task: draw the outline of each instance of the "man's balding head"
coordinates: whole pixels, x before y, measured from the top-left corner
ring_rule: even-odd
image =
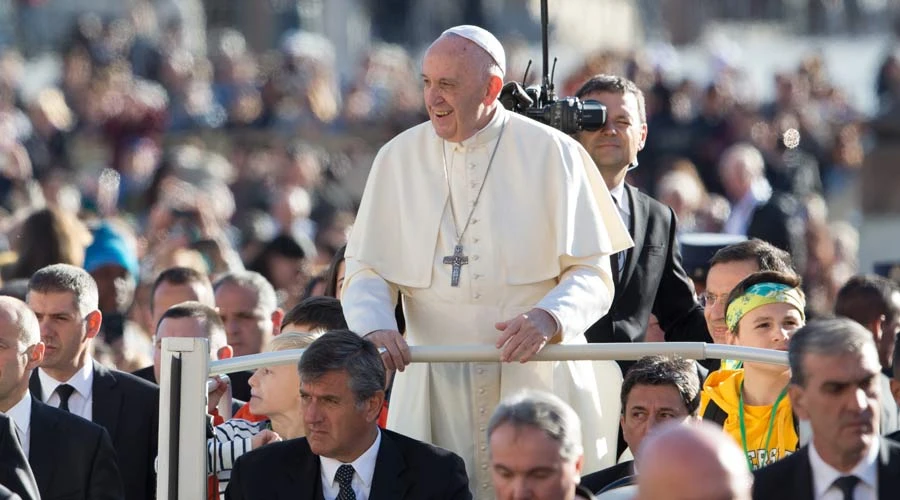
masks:
[[[45,349],[40,337],[40,326],[35,315],[25,303],[18,299],[10,297],[0,297],[0,412],[6,412],[21,401],[28,390],[28,383],[32,370],[38,366],[43,359]]]
[[[672,424],[660,428],[644,440],[641,450],[642,457],[640,474],[638,474],[638,494],[635,500],[677,500],[687,498],[694,500],[751,500],[752,477],[744,454],[731,438],[716,426],[702,422],[691,426]]]
[[[0,317],[4,328],[11,328],[15,333],[21,350],[32,346],[40,342],[40,327],[36,316],[26,303],[16,298],[5,296],[0,296]]]

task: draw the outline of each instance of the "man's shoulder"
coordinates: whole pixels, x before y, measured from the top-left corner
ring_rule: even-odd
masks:
[[[429,135],[434,135],[433,129],[429,121],[426,121],[411,127],[399,133],[386,143],[380,148],[379,155],[395,150],[400,147],[406,147],[412,145],[421,146],[421,140]]]
[[[256,470],[277,468],[283,466],[287,466],[289,459],[297,460],[297,458],[305,456],[313,456],[306,438],[297,438],[268,444],[243,455],[237,459],[243,469],[251,468]]]
[[[66,434],[68,439],[71,438],[82,442],[100,439],[106,431],[102,426],[93,422],[71,413],[46,404],[35,399],[32,399],[32,422],[42,425],[55,421]]]
[[[804,461],[808,467],[808,448],[804,446],[794,453],[784,458],[753,472],[755,481],[759,485],[771,485],[780,482],[785,477],[793,477],[798,469],[804,465]]]
[[[620,479],[633,474],[633,461],[626,461],[592,473],[584,475],[581,479],[580,484],[592,492],[598,492],[610,484]]]
[[[450,451],[386,429],[381,429],[383,439],[388,439],[400,449],[405,456],[415,458],[414,464],[425,465],[421,462],[430,460],[439,461],[453,461],[459,459],[457,455]]]
[[[672,218],[672,209],[667,205],[661,202],[650,195],[642,191],[638,188],[634,186],[628,185],[630,187],[636,202],[646,203],[648,208],[648,216],[663,218],[669,222]]]
[[[131,394],[154,395],[158,395],[159,391],[159,386],[133,374],[100,366],[95,364],[95,378],[114,380],[116,385],[120,385],[121,389]]]

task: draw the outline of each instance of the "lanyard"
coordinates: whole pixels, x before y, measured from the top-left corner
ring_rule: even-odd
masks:
[[[745,420],[744,411],[743,388],[743,382],[742,380],[739,393],[739,424],[741,435],[741,442],[749,468],[752,472],[754,469],[748,453]],[[779,405],[787,393],[787,386],[780,393],[773,404],[769,420],[767,434],[764,447],[764,452],[768,454],[770,440],[773,431],[777,410]]]

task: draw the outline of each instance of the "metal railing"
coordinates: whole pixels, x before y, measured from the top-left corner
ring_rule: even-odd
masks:
[[[159,457],[168,457],[158,463],[158,500],[201,500],[206,498],[206,441],[205,422],[207,406],[207,381],[210,376],[282,364],[297,363],[304,350],[277,351],[210,362],[208,340],[200,338],[167,338],[162,341],[159,447]],[[708,359],[731,359],[775,364],[788,366],[787,352],[764,349],[693,342],[680,343],[619,343],[576,345],[549,345],[534,357],[533,361],[598,360],[636,360],[648,355],[661,354],[699,360]],[[490,345],[462,345],[458,346],[414,346],[410,348],[411,361],[415,363],[468,362],[497,362],[498,350]]]

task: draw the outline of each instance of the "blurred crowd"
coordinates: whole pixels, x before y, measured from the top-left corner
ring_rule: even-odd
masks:
[[[427,118],[421,106],[418,49],[374,42],[349,79],[339,77],[334,46],[323,36],[301,31],[285,33],[275,51],[255,54],[235,29],[213,33],[207,56],[191,53],[183,43],[178,23],[160,22],[149,2],[136,2],[127,18],[103,19],[90,13],[79,17],[58,58],[58,77],[37,85],[25,72],[32,66],[12,47],[0,54],[0,241],[3,287],[14,290],[37,269],[56,262],[99,268],[112,262],[119,268],[107,276],[105,310],[127,319],[124,337],[135,344],[114,356],[125,370],[145,365],[150,340],[149,287],[161,270],[177,265],[192,267],[212,276],[243,268],[258,271],[275,286],[280,307],[288,309],[322,285],[318,278],[344,243],[352,225],[362,182],[376,150],[398,132]],[[671,79],[643,53],[596,51],[559,83],[559,95],[571,95],[588,76],[603,72],[633,78],[647,95],[648,140],[629,181],[675,209],[681,232],[741,232],[770,241],[790,251],[803,276],[811,312],[832,310],[835,292],[857,269],[860,173],[866,154],[875,144],[877,129],[830,80],[823,58],[812,54],[791,71],[772,75],[776,98],[761,102],[739,68],[723,66],[711,82]],[[878,95],[888,116],[900,91],[900,63],[891,55],[878,76]],[[740,219],[749,198],[754,206],[771,205],[777,225]],[[100,263],[85,262],[85,250],[91,245],[103,249]],[[522,60],[525,48],[510,43],[511,61]]]

